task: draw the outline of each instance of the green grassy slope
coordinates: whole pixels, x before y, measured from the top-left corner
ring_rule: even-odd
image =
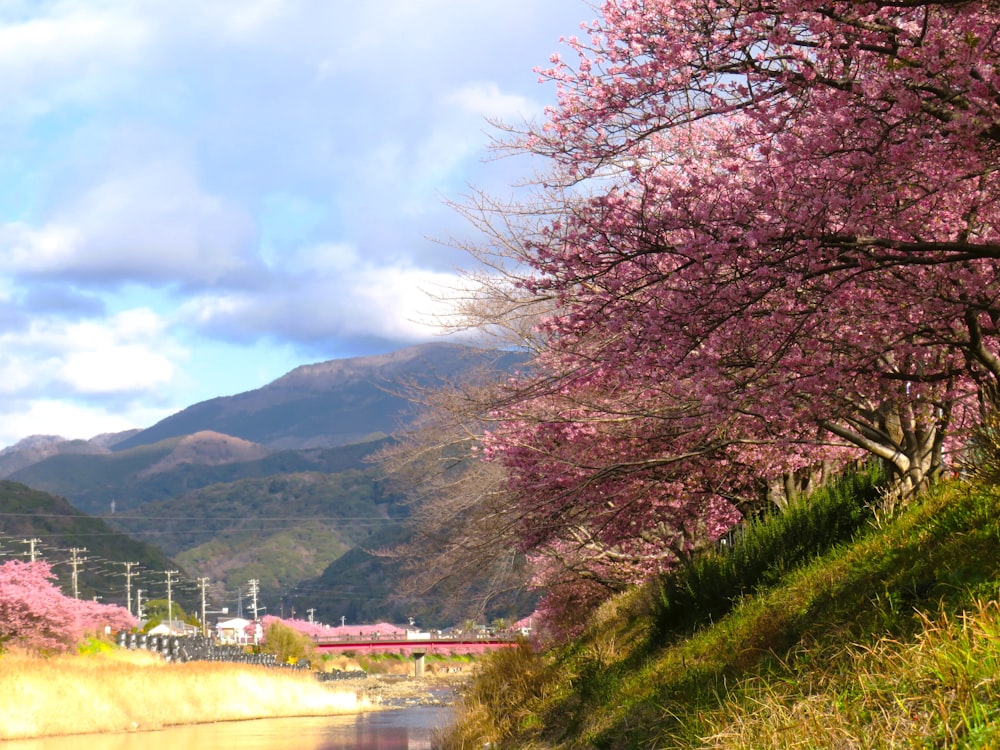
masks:
[[[664,613],[670,607],[660,586],[630,592],[600,609],[581,638],[544,655],[521,651],[500,654],[475,683],[449,747],[472,747],[494,740],[498,747],[535,748],[987,748],[1000,747],[1000,509],[1000,490],[955,484],[943,487],[893,520],[872,519],[854,539],[794,565],[734,600],[723,615],[681,632]]]

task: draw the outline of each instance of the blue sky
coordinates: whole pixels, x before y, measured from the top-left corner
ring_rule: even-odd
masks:
[[[467,257],[435,240],[471,236],[473,230],[444,203],[476,187],[501,196],[528,173],[523,162],[488,159],[489,119],[537,118],[556,93],[533,72],[595,13],[583,0],[73,0],[0,0],[0,285],[0,447],[37,433],[82,438],[150,424],[194,402],[257,388],[300,364],[386,351],[438,337],[427,321],[436,309],[424,292],[447,285]]]

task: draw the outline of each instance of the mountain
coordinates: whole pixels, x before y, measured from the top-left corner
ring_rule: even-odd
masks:
[[[378,479],[379,470],[366,459],[385,444],[384,440],[320,450],[274,451],[236,438],[205,432],[111,454],[93,455],[56,455],[15,474],[20,480],[47,491],[67,494],[75,507],[97,516],[116,531],[158,546],[193,575],[210,577],[217,588],[236,591],[250,579],[259,580],[261,597],[273,599],[303,579],[315,577],[340,556],[383,526],[395,525],[406,510],[398,497],[387,494]]]
[[[75,509],[95,516],[115,530],[161,547],[193,576],[208,577],[229,603],[251,578],[259,582],[261,597],[276,614],[301,583],[315,580],[324,587],[332,576],[348,585],[358,616],[388,611],[393,567],[374,560],[362,550],[382,548],[381,538],[397,538],[407,511],[405,499],[385,489],[371,458],[420,408],[407,394],[486,369],[509,371],[524,359],[521,355],[439,343],[407,348],[390,354],[303,365],[259,389],[195,404],[144,430],[77,441],[35,436],[0,454],[0,467],[7,461],[7,478],[68,500]]]
[[[210,431],[202,431],[188,436],[182,437],[170,453],[159,461],[140,472],[140,476],[149,476],[165,472],[182,465],[220,466],[229,464],[250,462],[264,458],[274,452],[265,447],[242,439]]]
[[[415,407],[406,394],[408,385],[427,386],[457,377],[475,368],[494,363],[501,368],[508,368],[520,358],[514,353],[489,352],[455,344],[431,343],[407,348],[387,354],[336,360],[301,366],[261,388],[236,395],[216,398],[193,405],[114,446],[114,450],[119,451],[203,431],[211,431],[236,437],[275,449],[325,448],[366,441],[393,433],[414,414]]]
[[[336,473],[366,465],[366,457],[382,446],[383,440],[334,448],[293,451],[273,451],[228,436],[199,433],[195,436],[176,438],[115,453],[95,455],[56,455],[14,473],[10,478],[41,490],[66,497],[76,508],[94,515],[112,513],[112,502],[118,512],[134,510],[152,502],[172,500],[204,487],[250,479],[304,472]]]
[[[27,467],[54,455],[67,454],[98,454],[111,452],[108,447],[81,440],[67,440],[63,437],[47,435],[35,435],[20,441],[14,445],[0,450],[0,477],[7,477],[19,470]]]
[[[99,455],[109,453],[112,446],[140,432],[140,430],[132,430],[121,433],[104,433],[88,440],[68,440],[60,436],[44,435],[35,435],[24,439],[13,445],[0,450],[0,478],[5,478],[18,471],[54,455],[69,454]]]
[[[108,521],[129,535],[156,543],[185,567],[235,590],[252,578],[259,581],[262,597],[273,599],[302,580],[318,576],[331,563],[384,528],[396,526],[406,510],[399,497],[386,493],[378,477],[378,467],[361,464],[335,472],[298,471],[213,484],[168,499],[150,502],[132,512],[115,516]]]

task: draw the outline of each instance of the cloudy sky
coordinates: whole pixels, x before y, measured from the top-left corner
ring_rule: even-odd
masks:
[[[0,0],[0,409],[0,447],[37,433],[82,437],[147,425],[194,402],[257,388],[302,363],[388,351],[436,336],[418,321],[434,309],[421,291],[446,283],[465,257],[433,240],[472,233],[443,201],[461,197],[471,184],[500,195],[526,173],[522,164],[488,159],[489,117],[515,121],[538,116],[555,95],[533,72],[595,13],[581,0]]]

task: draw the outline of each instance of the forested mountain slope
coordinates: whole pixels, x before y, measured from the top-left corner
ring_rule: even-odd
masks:
[[[306,596],[299,584],[317,579],[332,562],[363,544],[369,550],[382,547],[381,536],[399,541],[398,521],[407,513],[401,498],[384,489],[371,457],[387,443],[386,434],[406,424],[421,408],[410,389],[434,386],[486,367],[510,368],[523,359],[520,355],[448,344],[428,344],[384,355],[305,365],[255,391],[196,404],[144,431],[67,442],[47,435],[30,438],[0,453],[0,465],[14,481],[66,498],[78,510],[96,516],[115,529],[162,548],[194,577],[210,577],[214,594],[232,606],[251,578],[259,582],[262,604],[276,614],[294,593],[303,608],[325,603],[328,592]],[[355,600],[366,598],[352,610],[379,620],[390,614],[387,602],[394,573],[391,567],[379,568],[380,581],[349,567],[352,559],[367,571],[367,552],[359,550],[336,570],[347,581],[369,581],[348,593]]]
[[[191,406],[116,445],[115,450],[124,450],[206,430],[227,434],[276,449],[300,449],[337,446],[368,441],[391,434],[414,415],[419,407],[410,400],[407,390],[410,385],[427,386],[457,377],[475,368],[489,364],[501,368],[510,367],[522,357],[512,353],[491,352],[453,344],[434,343],[415,346],[382,355],[333,360],[299,367],[261,388],[236,395],[217,398]]]
[[[33,547],[36,554],[52,564],[65,591],[71,591],[71,550],[75,547],[82,562],[78,575],[78,589],[81,598],[99,597],[102,602],[126,605],[125,562],[134,562],[135,590],[145,585],[148,594],[152,588],[158,594],[163,582],[162,571],[173,569],[175,565],[160,549],[116,531],[101,520],[84,515],[63,499],[8,480],[0,481],[0,550],[6,559],[29,559]]]

